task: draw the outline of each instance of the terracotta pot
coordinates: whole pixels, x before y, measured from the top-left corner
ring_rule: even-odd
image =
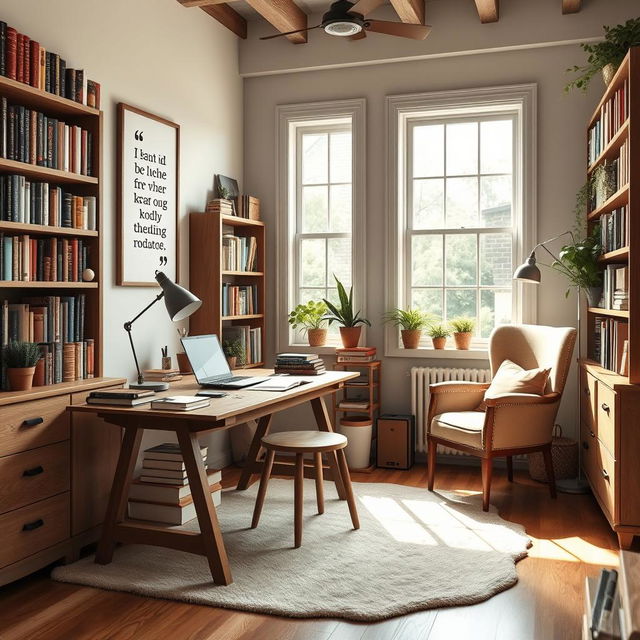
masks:
[[[36,366],[31,367],[19,368],[7,368],[7,374],[11,390],[14,391],[26,391],[31,390]]]
[[[422,333],[422,330],[401,330],[401,336],[404,348],[407,349],[418,349]]]
[[[472,332],[454,332],[453,334],[457,350],[468,350],[470,346],[471,341],[473,334]]]
[[[181,352],[176,354],[176,358],[178,366],[180,373],[187,374],[192,374],[192,369],[187,356],[185,352]]]
[[[231,356],[227,356],[226,358],[230,369],[235,369],[237,366],[237,357]]]
[[[616,66],[612,64],[606,64],[602,69],[602,74],[603,80],[606,86],[610,84],[617,70]]]
[[[445,337],[433,337],[432,340],[433,345],[434,349],[439,350],[445,349],[447,338]]]
[[[326,345],[327,333],[327,329],[321,328],[314,329],[308,329],[307,334],[309,345],[313,347],[322,346]]]
[[[344,348],[352,348],[357,347],[359,342],[362,329],[361,325],[354,327],[340,327],[340,332],[342,343]]]

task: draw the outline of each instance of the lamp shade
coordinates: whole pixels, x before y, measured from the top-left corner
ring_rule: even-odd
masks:
[[[513,277],[513,279],[532,283],[539,284],[541,280],[541,273],[536,264],[536,259],[535,252],[532,252],[528,259],[515,270]]]
[[[161,288],[164,294],[164,299],[167,311],[172,321],[176,322],[184,319],[188,317],[192,314],[202,305],[202,301],[189,291],[183,287],[172,281],[162,272],[157,272],[155,277]]]

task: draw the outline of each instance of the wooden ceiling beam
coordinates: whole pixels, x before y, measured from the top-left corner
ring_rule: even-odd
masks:
[[[499,0],[475,0],[476,7],[482,24],[486,23],[497,22],[499,19]]]
[[[577,13],[581,10],[582,6],[582,0],[562,0],[562,14],[568,14]]]
[[[226,3],[217,3],[215,4],[205,5],[200,7],[202,10],[215,19],[239,37],[243,39],[247,38],[247,20]]]
[[[179,3],[185,7],[201,7],[210,5],[225,4],[227,0],[178,0]]]
[[[391,0],[391,3],[402,22],[416,24],[425,24],[425,0]]]
[[[307,28],[307,16],[296,4],[293,0],[246,0],[248,5],[256,11],[281,33]],[[307,34],[304,32],[288,35],[285,37],[295,44],[307,43]]]

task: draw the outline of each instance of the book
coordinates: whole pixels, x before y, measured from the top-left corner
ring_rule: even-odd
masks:
[[[149,461],[143,461],[143,472],[146,477],[151,477],[156,478],[156,477],[168,479],[187,479],[187,474],[186,470],[157,469],[149,466],[148,467]]]
[[[114,389],[116,390],[99,390],[91,392],[88,397],[93,398],[101,398],[134,399],[145,397],[154,396],[156,392],[148,390]]]
[[[183,486],[188,486],[188,482],[187,478],[165,478],[161,477],[149,476],[144,474],[139,477],[139,481],[146,483],[154,483],[170,485]]]
[[[178,411],[188,411],[208,407],[211,401],[207,398],[192,396],[173,396],[158,399],[151,402],[151,409]]]
[[[366,401],[351,401],[343,400],[338,403],[338,408],[351,409],[368,409],[370,404]]]
[[[336,348],[336,354],[349,355],[360,355],[365,356],[370,355],[374,355],[377,351],[375,347],[352,347],[348,348]]]
[[[192,493],[189,485],[175,485],[142,481],[140,476],[132,482],[130,488],[129,497],[143,501],[156,502],[170,504],[174,504]],[[207,469],[207,480],[210,486],[221,482],[222,476],[221,470],[215,469]]]
[[[269,376],[264,381],[246,388],[245,390],[250,391],[256,390],[259,391],[272,391],[281,392],[286,391],[306,383],[309,381],[298,380],[290,376],[279,376],[277,377]]]
[[[186,468],[185,463],[181,461],[163,460],[158,460],[144,457],[143,460],[143,468],[164,469],[169,470],[180,471],[184,471]]]
[[[282,361],[305,362],[309,361],[318,360],[320,359],[318,354],[311,354],[289,353],[281,353],[276,355],[276,359]]]
[[[103,398],[87,397],[86,402],[88,404],[95,405],[126,406],[132,407],[137,406],[151,402],[151,397],[131,398]]]
[[[274,371],[277,374],[304,376],[317,376],[326,373],[326,369],[324,367],[316,369],[312,368],[302,369],[303,368],[298,368],[291,370],[287,368],[275,366]]]
[[[183,461],[183,459],[180,447],[177,443],[164,443],[144,450],[144,458],[163,460]],[[200,451],[203,458],[207,457],[208,447],[200,445]]]
[[[335,359],[337,363],[365,363],[372,362],[376,360],[376,355],[370,356],[339,356]]]

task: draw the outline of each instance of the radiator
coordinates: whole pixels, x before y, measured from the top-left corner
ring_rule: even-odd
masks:
[[[411,389],[412,409],[416,422],[416,451],[421,452],[426,452],[425,433],[426,435],[429,404],[429,385],[435,383],[449,381],[490,382],[491,378],[491,371],[486,369],[439,368],[433,367],[412,367],[411,372]],[[439,447],[439,452],[448,454],[465,455],[460,451],[446,447]]]

